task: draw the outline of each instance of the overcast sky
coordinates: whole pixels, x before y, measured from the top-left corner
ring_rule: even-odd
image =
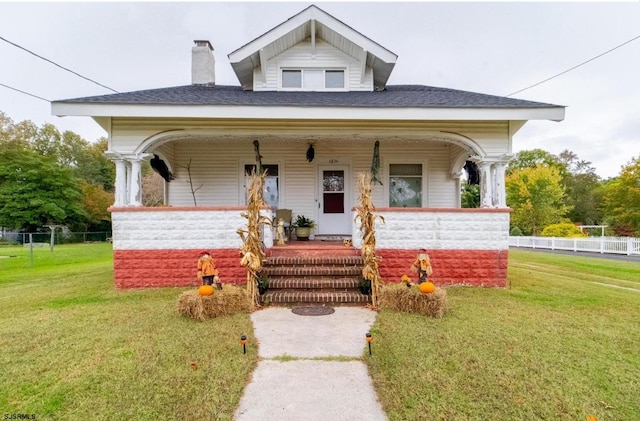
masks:
[[[388,84],[420,84],[505,96],[570,68],[640,35],[640,1],[619,3],[493,3],[423,2],[403,3],[381,2],[366,3],[314,2],[320,8],[399,56]],[[215,3],[8,3],[0,1],[0,36],[120,92],[190,84],[191,48],[195,39],[209,39],[216,51],[216,84],[239,85],[226,55],[313,4],[292,2]],[[531,121],[514,137],[514,152],[525,149],[540,148],[556,154],[567,148],[592,163],[598,174],[604,178],[618,175],[621,167],[640,154],[640,38],[564,75],[512,97],[567,106],[564,122]],[[52,100],[107,94],[111,92],[52,65],[0,40],[0,83]],[[15,121],[30,120],[39,125],[50,122],[62,130],[73,130],[91,142],[106,134],[90,117],[52,117],[49,103],[0,86],[0,109]]]

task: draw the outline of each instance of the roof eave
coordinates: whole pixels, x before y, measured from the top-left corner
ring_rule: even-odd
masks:
[[[480,108],[410,107],[304,106],[282,105],[269,106],[231,105],[204,105],[138,104],[72,103],[56,100],[52,105],[52,114],[58,116],[86,116],[95,118],[104,117],[178,118],[245,119],[289,119],[334,120],[405,120],[409,121],[436,120],[498,121],[511,120],[540,120],[563,121],[565,116],[565,108],[559,106],[522,108]]]

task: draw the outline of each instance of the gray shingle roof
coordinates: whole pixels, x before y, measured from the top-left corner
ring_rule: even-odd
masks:
[[[362,107],[399,108],[406,107],[429,108],[537,108],[560,107],[555,105],[445,88],[416,85],[388,85],[385,90],[373,92],[307,92],[243,91],[240,86],[227,86],[223,85],[207,86],[186,85],[182,86],[138,91],[55,101],[61,103],[149,105],[192,105],[257,106]]]

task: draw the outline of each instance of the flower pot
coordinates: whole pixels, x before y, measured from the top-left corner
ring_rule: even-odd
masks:
[[[309,239],[311,228],[307,227],[296,227],[296,239],[305,241]]]

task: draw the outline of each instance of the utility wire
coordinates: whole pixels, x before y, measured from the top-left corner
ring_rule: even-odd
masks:
[[[30,96],[47,102],[52,102],[49,100],[36,95],[29,93],[13,87],[7,85],[2,83],[0,83],[0,86],[2,86],[15,91],[25,94]]]
[[[33,55],[54,65],[62,69],[82,78],[93,83],[109,90],[115,93],[119,93],[119,92],[109,87],[91,79],[80,74],[56,63],[29,50],[19,45],[12,42],[1,36],[0,35],[0,40],[2,40]]]
[[[573,67],[539,82],[517,91],[505,96],[508,97],[529,89],[539,85],[571,71],[603,56],[635,40],[640,38],[640,35],[635,37],[606,51],[592,58]]]

